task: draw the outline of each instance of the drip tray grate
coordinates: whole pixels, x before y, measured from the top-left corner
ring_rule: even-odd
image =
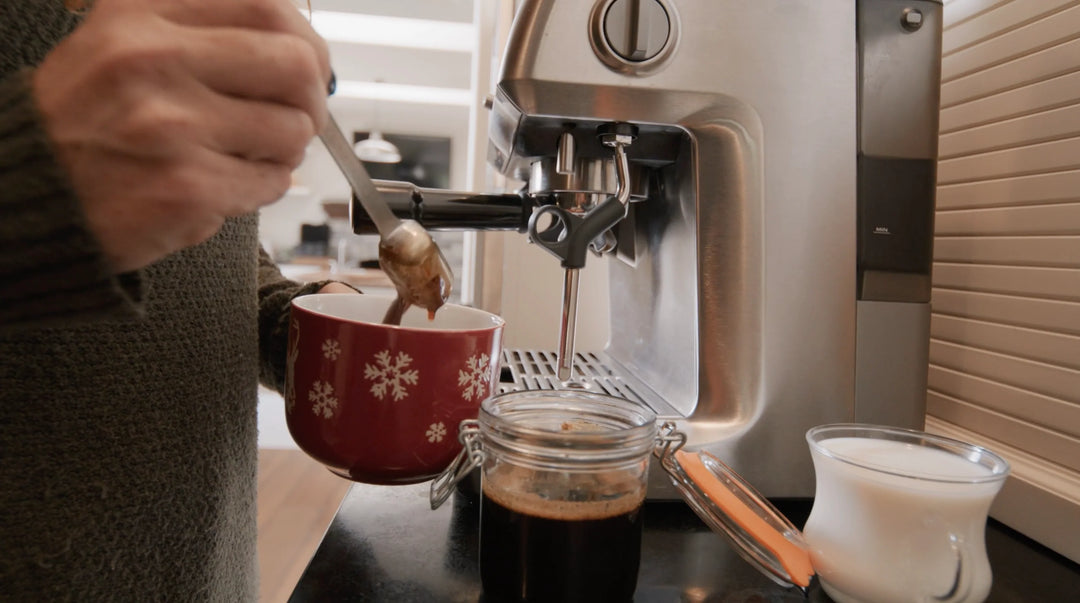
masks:
[[[576,353],[574,360],[574,380],[566,384],[557,377],[557,353],[549,351],[525,350],[503,350],[499,388],[500,393],[528,390],[580,389],[609,395],[644,404],[659,414],[671,413],[671,407],[647,387],[619,371],[613,362],[609,362],[603,355],[595,353]]]

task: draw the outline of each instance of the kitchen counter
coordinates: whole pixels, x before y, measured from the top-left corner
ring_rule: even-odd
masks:
[[[393,285],[389,278],[382,270],[363,268],[342,268],[335,265],[329,258],[302,258],[294,263],[278,265],[282,274],[288,278],[302,282],[314,282],[324,280],[334,280],[347,283],[366,292],[374,292],[368,290],[380,290],[393,291]]]
[[[479,501],[476,494],[462,488],[437,511],[431,511],[428,502],[429,483],[405,486],[352,485],[290,599],[290,603],[362,601],[375,602],[483,602],[479,580],[478,555]],[[696,602],[776,602],[808,600],[798,590],[780,588],[741,559],[721,536],[714,534],[683,502],[647,502],[638,586],[634,601],[639,603]],[[1076,601],[1080,589],[1080,566],[991,519],[987,532],[987,546],[994,577],[989,603]],[[809,512],[809,501],[781,501],[776,505],[799,526]],[[808,601],[830,601],[814,581]]]

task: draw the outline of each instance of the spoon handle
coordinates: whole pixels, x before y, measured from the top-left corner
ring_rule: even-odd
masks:
[[[385,238],[399,225],[399,220],[382,198],[363,165],[332,116],[330,116],[325,126],[318,135],[345,176],[364,209],[372,219],[381,237]]]

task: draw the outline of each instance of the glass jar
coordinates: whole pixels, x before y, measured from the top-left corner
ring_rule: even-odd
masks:
[[[433,506],[445,499],[453,483],[477,464],[481,465],[480,567],[486,601],[631,601],[637,581],[649,460],[658,438],[655,415],[646,407],[621,399],[580,391],[528,391],[502,394],[482,403],[478,420],[462,423],[462,437],[470,463],[458,463],[457,472],[450,470],[432,485]]]
[[[728,539],[737,553],[767,577],[783,587],[797,587],[807,594],[816,569],[807,539],[784,515],[726,464],[709,451],[684,449],[688,438],[669,420],[658,427],[654,413],[641,405],[621,399],[574,390],[513,392],[483,401],[478,419],[463,421],[458,433],[464,448],[455,461],[431,485],[432,508],[436,508],[450,496],[456,483],[481,466],[480,555],[481,579],[486,601],[630,601],[635,589],[641,551],[643,511],[651,453],[693,510],[717,533]],[[832,428],[857,427],[864,434],[876,426],[840,426],[818,427],[810,433],[833,433]],[[940,600],[969,600],[957,589]],[[818,504],[806,526],[809,536]],[[957,579],[972,572],[955,572]]]

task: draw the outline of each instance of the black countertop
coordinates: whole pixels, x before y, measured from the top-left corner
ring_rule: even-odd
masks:
[[[362,601],[379,602],[482,602],[478,563],[479,499],[462,489],[437,511],[430,511],[427,483],[408,486],[378,486],[353,484],[290,598],[290,603]],[[798,590],[780,588],[737,556],[723,538],[713,533],[683,502],[647,502],[638,586],[634,601],[639,603],[698,602],[775,602],[808,600]],[[987,547],[993,573],[993,584],[988,603],[1080,601],[1080,566],[991,519],[987,532]],[[801,525],[809,511],[810,501],[774,501],[796,525]],[[815,582],[810,591],[809,601],[830,601]]]

